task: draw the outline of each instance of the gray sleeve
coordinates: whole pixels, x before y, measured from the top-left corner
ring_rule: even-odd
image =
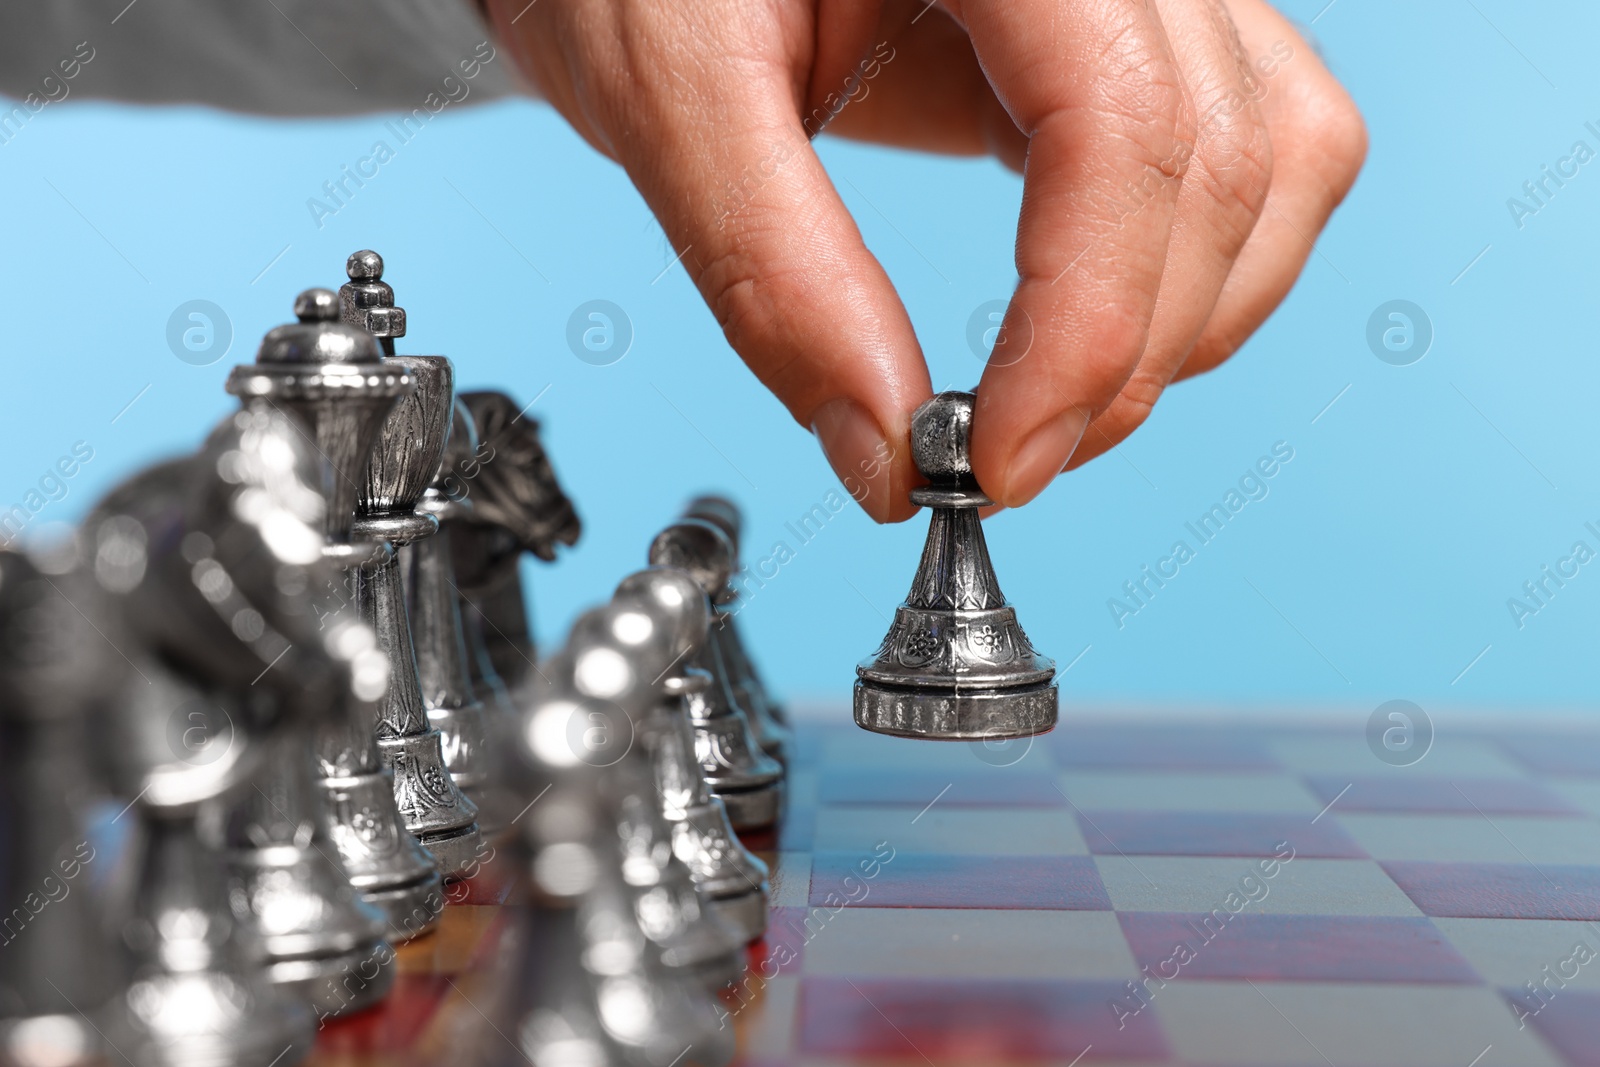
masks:
[[[331,115],[428,106],[430,96],[459,103],[469,94],[475,102],[527,91],[507,54],[493,43],[485,20],[471,0],[131,0],[8,0],[0,6],[0,93],[22,102],[97,98],[139,103],[189,103],[273,115]]]

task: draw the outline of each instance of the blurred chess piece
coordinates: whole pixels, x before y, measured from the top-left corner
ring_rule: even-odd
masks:
[[[358,574],[357,597],[363,619],[377,632],[379,643],[391,660],[389,692],[378,707],[376,731],[380,753],[394,775],[395,799],[407,828],[430,853],[445,877],[462,876],[477,864],[483,845],[474,804],[458,788],[445,765],[442,735],[429,721],[420,690],[415,649],[398,561],[393,556]],[[353,527],[353,538],[400,548],[435,535],[438,520],[417,507],[440,468],[453,413],[453,368],[444,356],[398,356],[385,354],[383,363],[401,367],[416,383],[415,391],[399,400],[384,421],[377,442],[368,457]],[[351,255],[346,267],[351,280],[339,292],[344,323],[376,333],[387,346],[406,329],[403,312],[393,306],[393,291],[382,281],[383,263],[375,252],[361,251]]]
[[[530,877],[530,901],[523,915],[523,944],[512,975],[496,986],[509,992],[500,1029],[516,1038],[515,1058],[499,1043],[488,1043],[489,1062],[645,1067],[692,1063],[716,1066],[730,1063],[735,1053],[732,1030],[723,1028],[703,975],[670,965],[639,923],[638,887],[630,885],[624,868],[640,859],[618,835],[625,826],[612,769],[597,764],[629,752],[625,731],[606,731],[598,748],[583,742],[593,717],[631,719],[644,713],[657,694],[651,680],[667,669],[666,642],[625,640],[638,625],[623,618],[640,608],[621,604],[575,633],[562,653],[541,667],[542,679],[529,688],[518,748],[528,773],[548,786],[519,825]],[[667,628],[678,629],[666,616],[645,610]],[[583,689],[609,696],[584,696]]]
[[[732,696],[729,671],[717,641],[709,640],[696,653],[691,664],[710,673],[713,683],[699,691],[684,691],[685,702],[694,731],[696,756],[711,791],[722,799],[735,830],[756,829],[775,824],[781,808],[783,767],[760,749],[745,713]],[[688,571],[709,599],[727,588],[733,566],[732,545],[718,527],[702,520],[690,519],[671,524],[657,535],[649,549],[650,564]]]
[[[622,857],[621,872],[637,923],[668,968],[696,976],[715,990],[736,981],[744,971],[743,946],[746,939],[717,912],[702,895],[689,868],[674,850],[674,829],[661,810],[648,751],[639,743],[642,720],[650,713],[628,710],[626,722],[607,726],[626,735],[619,755],[606,767],[607,800],[617,814]],[[640,682],[659,687],[669,668],[654,669],[679,655],[678,640],[689,605],[671,605],[657,598],[622,595],[582,616],[574,625],[567,645],[577,651],[572,667],[574,689],[583,697],[610,703],[617,692],[637,688]],[[653,680],[636,677],[642,664],[656,675]]]
[[[439,520],[438,532],[403,549],[401,563],[406,570],[419,682],[428,720],[440,731],[446,765],[457,786],[477,806],[480,831],[491,838],[503,831],[520,807],[504,783],[496,759],[495,733],[505,733],[503,724],[492,722],[485,703],[475,691],[469,669],[469,656],[454,572],[451,545],[458,525],[469,521],[474,508],[470,494],[457,490],[465,470],[477,461],[479,444],[475,427],[466,406],[457,399],[452,406],[452,423],[443,463],[417,509]]]
[[[704,591],[687,573],[663,567],[639,571],[625,578],[616,591],[618,601],[647,600],[679,613],[681,627],[673,639],[674,659],[657,683],[660,694],[638,724],[638,743],[649,757],[654,779],[653,798],[671,827],[673,852],[684,862],[707,904],[747,942],[757,940],[766,932],[769,913],[768,867],[740,843],[722,800],[711,792],[695,757],[695,737],[685,706],[689,693],[702,693],[714,683],[708,672],[686,665],[707,641],[710,618]]]
[[[547,562],[555,559],[558,546],[576,544],[582,529],[573,505],[555,475],[540,437],[540,424],[504,392],[476,391],[459,395],[472,417],[480,445],[476,457],[458,469],[456,486],[472,500],[471,521],[451,522],[456,582],[463,598],[462,613],[475,686],[485,701],[498,696],[493,680],[496,676],[515,692],[532,672],[536,649],[530,629],[528,600],[519,565],[525,553]]]
[[[132,902],[119,924],[121,941],[132,962],[131,977],[110,1011],[105,1036],[118,1052],[139,1067],[203,1063],[290,1064],[309,1050],[314,1026],[307,1006],[270,983],[261,944],[245,913],[235,910],[221,857],[220,797],[252,778],[303,709],[328,707],[362,684],[361,652],[348,626],[324,627],[310,593],[334,579],[338,570],[324,555],[326,463],[289,415],[258,399],[222,422],[197,455],[148,469],[121,485],[95,508],[80,531],[78,559],[96,594],[88,609],[128,664],[123,691],[99,714],[95,734],[116,788],[140,823],[142,850]]]
[[[412,392],[415,383],[403,366],[384,363],[377,341],[362,329],[337,322],[338,297],[328,289],[302,291],[294,303],[298,322],[275,328],[264,337],[255,364],[239,365],[230,376],[227,388],[247,405],[261,401],[292,414],[304,423],[317,451],[330,459],[330,479],[322,486],[325,508],[323,556],[342,569],[330,586],[315,591],[323,628],[355,621],[358,576],[392,554],[385,541],[351,540],[361,476],[384,421],[398,397]],[[440,876],[431,857],[408,833],[397,808],[393,776],[380,757],[374,732],[375,704],[342,692],[331,705],[312,715],[315,779],[324,831],[348,879],[363,901],[382,911],[391,940],[407,940],[435,927],[444,904]]]
[[[965,392],[944,392],[923,403],[912,416],[911,440],[914,463],[931,484],[911,491],[912,502],[933,509],[927,540],[912,587],[877,652],[858,666],[854,695],[854,718],[863,729],[891,735],[942,740],[994,740],[1035,735],[1052,729],[1057,721],[1058,697],[1053,661],[1036,653],[998,586],[979,518],[979,508],[993,503],[978,486],[970,466],[969,443],[974,396]]]
[[[739,594],[733,578],[740,571],[742,517],[737,505],[725,497],[709,495],[693,499],[686,510],[685,516],[710,522],[724,532],[732,547],[734,564],[727,586],[712,597],[714,614],[711,638],[716,642],[729,674],[729,686],[736,703],[746,711],[758,741],[766,753],[786,765],[793,738],[783,711],[772,699],[756,669],[736,624]]]
[[[0,881],[0,893],[11,909],[0,926],[0,1063],[13,1067],[87,1067],[105,1063],[109,1054],[93,1022],[119,988],[118,962],[93,883],[96,861],[105,864],[88,835],[88,807],[100,792],[87,761],[86,713],[107,679],[118,677],[121,660],[72,604],[83,597],[69,574],[44,575],[20,552],[0,549],[0,684],[8,696],[0,705]]]

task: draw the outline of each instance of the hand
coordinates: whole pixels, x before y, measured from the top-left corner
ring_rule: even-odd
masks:
[[[993,153],[1026,175],[1015,253],[1020,280],[1002,327],[1006,358],[991,360],[979,386],[972,447],[976,477],[999,504],[1016,507],[1035,497],[1060,472],[1107,450],[1139,426],[1168,382],[1212,368],[1232,354],[1286,296],[1327,219],[1352,184],[1365,155],[1365,129],[1352,103],[1303,38],[1262,0],[940,0],[933,10],[908,0],[486,0],[497,29],[539,89],[590,144],[623,166],[657,216],[733,347],[802,425],[812,428],[842,481],[875,520],[900,521],[914,512],[906,493],[917,480],[906,445],[910,414],[932,387],[909,317],[808,143],[817,131],[946,153]]]

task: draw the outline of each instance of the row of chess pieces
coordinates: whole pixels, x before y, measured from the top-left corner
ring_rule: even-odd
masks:
[[[768,871],[737,836],[780,818],[789,730],[742,646],[731,608],[741,517],[728,500],[703,496],[651,541],[645,568],[624,578],[609,602],[582,615],[557,653],[535,657],[519,563],[526,552],[548,560],[579,535],[578,519],[541,446],[538,425],[503,392],[456,393],[448,358],[394,354],[406,322],[374,252],[351,255],[346,285],[299,294],[295,321],[266,333],[254,363],[234,367],[227,388],[241,402],[193,454],[138,472],[99,501],[68,542],[37,553],[0,550],[0,994],[0,1063],[44,1067],[124,1061],[139,1067],[287,1067],[308,1055],[321,1024],[379,1004],[394,983],[397,944],[434,934],[453,888],[493,863],[520,879],[513,948],[486,1003],[483,1033],[450,1052],[452,1061],[557,1067],[728,1063],[734,1047],[716,992],[742,975],[745,945],[766,930]],[[91,810],[116,811],[99,831]]]

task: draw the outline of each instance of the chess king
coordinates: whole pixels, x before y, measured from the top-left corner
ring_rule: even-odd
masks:
[[[946,740],[999,740],[1048,732],[1058,720],[1058,696],[1053,661],[1036,653],[998,586],[979,518],[979,508],[992,503],[973,478],[969,451],[974,395],[967,392],[943,392],[922,404],[912,416],[911,441],[914,463],[931,484],[912,490],[912,502],[933,509],[924,551],[910,590],[877,652],[858,666],[853,700],[855,721],[866,730],[899,736]]]

